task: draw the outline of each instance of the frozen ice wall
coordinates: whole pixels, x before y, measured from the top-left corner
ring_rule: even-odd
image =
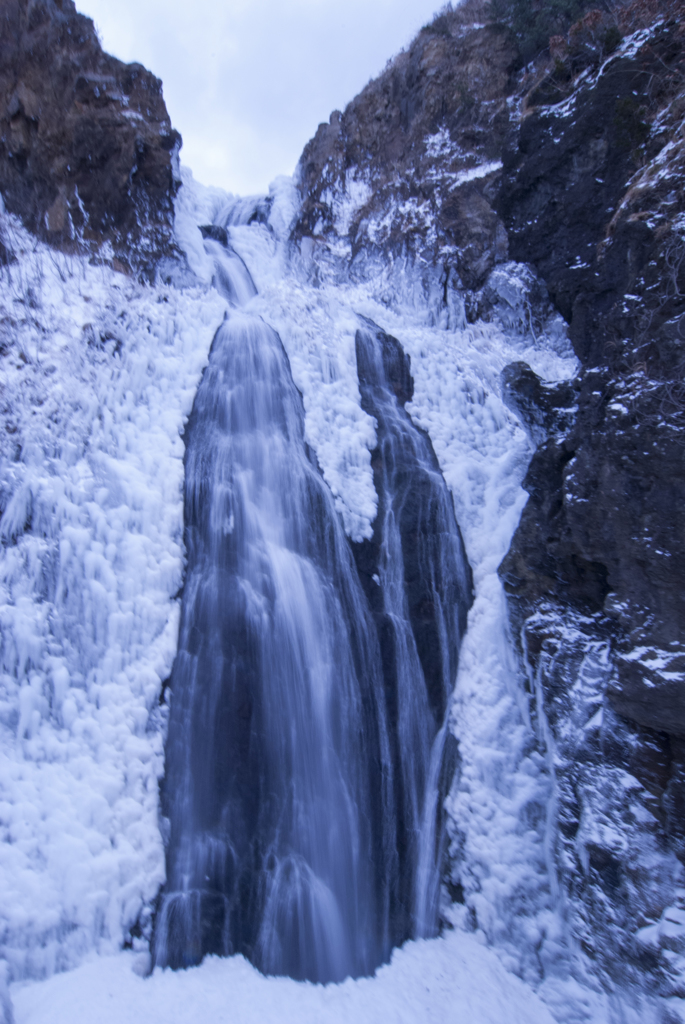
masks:
[[[8,960],[14,976],[45,974],[74,965],[89,949],[119,949],[144,916],[163,879],[163,849],[158,826],[158,780],[163,770],[161,686],[170,669],[176,646],[179,589],[183,574],[182,525],[183,447],[181,433],[225,303],[208,288],[143,287],[113,270],[49,251],[3,214],[2,233],[16,260],[0,269],[1,390],[0,489],[0,955]]]

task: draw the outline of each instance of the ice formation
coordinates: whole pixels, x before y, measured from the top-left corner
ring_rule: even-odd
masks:
[[[527,269],[508,263],[491,276],[496,313],[489,323],[437,316],[430,282],[402,263],[359,284],[313,252],[287,243],[298,197],[291,179],[278,179],[269,197],[242,201],[196,184],[187,170],[177,202],[177,236],[190,269],[154,286],[143,287],[109,269],[49,252],[4,216],[20,259],[6,269],[5,314],[20,326],[6,367],[5,394],[20,394],[2,479],[5,509],[0,528],[7,540],[2,552],[3,696],[2,823],[9,841],[1,846],[3,951],[16,979],[38,978],[77,964],[93,952],[114,952],[125,944],[146,953],[152,904],[164,879],[158,793],[167,710],[162,689],[176,652],[179,590],[183,576],[182,521],[183,429],[227,301],[212,284],[214,268],[199,226],[225,221],[232,246],[244,262],[258,290],[244,308],[279,334],[304,405],[304,432],[352,541],[368,539],[378,506],[370,455],[377,443],[377,423],[362,406],[354,338],[365,318],[398,340],[410,359],[415,393],[406,408],[415,424],[428,433],[453,500],[475,586],[452,707],[451,728],[459,741],[460,767],[446,805],[460,900],[443,911],[466,944],[491,943],[506,966],[534,984],[539,981],[539,963],[552,964],[565,940],[549,847],[549,808],[554,792],[553,766],[535,751],[527,708],[506,627],[504,599],[497,572],[526,498],[521,485],[533,443],[503,399],[500,372],[511,361],[526,360],[544,380],[569,377],[577,365],[556,319],[542,336],[532,334],[526,312]],[[39,985],[17,989],[18,1019],[41,1021]],[[550,1006],[571,998],[568,982],[545,981]],[[427,964],[429,943],[401,955]],[[507,989],[488,958],[491,981],[500,993]],[[472,1020],[495,1020],[484,1003]],[[599,996],[590,1013],[605,1013]]]

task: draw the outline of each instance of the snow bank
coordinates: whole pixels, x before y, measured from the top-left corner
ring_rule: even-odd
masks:
[[[552,1024],[553,1019],[542,1003],[523,983],[506,972],[495,956],[470,936],[455,932],[441,939],[408,943],[394,954],[390,964],[379,969],[375,977],[326,986],[295,982],[288,978],[264,978],[242,956],[228,959],[208,958],[199,967],[180,972],[158,971],[145,980],[134,972],[136,958],[132,954],[95,960],[68,974],[57,976],[45,982],[13,987],[15,1024],[127,1024],[136,1019],[151,1024],[196,1024],[199,1020],[218,1024],[376,1024],[521,1024]]]

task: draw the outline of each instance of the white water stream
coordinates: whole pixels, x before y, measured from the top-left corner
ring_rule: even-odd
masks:
[[[156,928],[155,959],[160,965],[189,966],[209,952],[246,954],[265,972],[325,982],[372,972],[406,938],[436,934],[441,842],[436,832],[436,797],[448,702],[456,670],[459,637],[470,595],[468,573],[449,495],[429,445],[398,404],[386,374],[381,341],[367,330],[359,334],[368,392],[383,415],[379,449],[386,513],[377,528],[380,555],[377,579],[384,619],[377,629],[330,493],[304,441],[304,413],[280,339],[259,317],[233,311],[217,334],[187,429],[185,522],[188,559],[178,654],[170,680],[171,706],[164,793],[171,828],[166,886]],[[255,293],[246,267],[231,249],[207,238],[218,287],[235,308]],[[405,360],[395,342],[395,363]]]

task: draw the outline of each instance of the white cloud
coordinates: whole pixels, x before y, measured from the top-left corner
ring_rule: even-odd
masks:
[[[245,0],[183,0],[77,0],[77,8],[94,19],[106,50],[126,61],[138,60],[162,79],[171,120],[184,137],[183,161],[192,168],[197,179],[244,194],[263,191],[277,174],[292,172],[305,144],[334,108],[341,109],[430,18],[442,0]]]

